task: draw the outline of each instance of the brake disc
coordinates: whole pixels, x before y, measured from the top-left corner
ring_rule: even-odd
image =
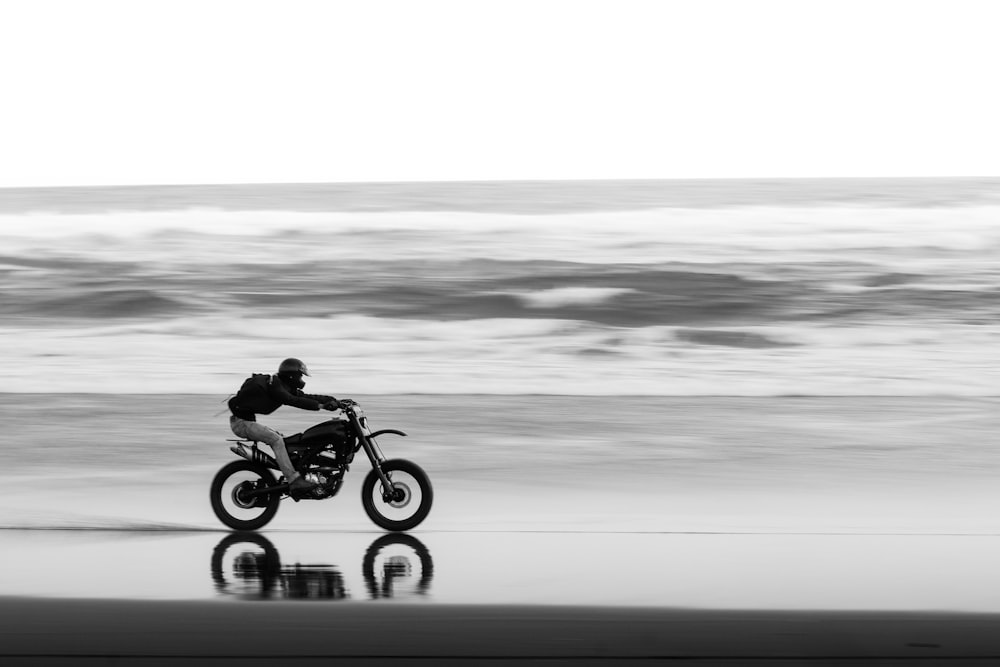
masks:
[[[388,501],[389,505],[395,508],[402,508],[407,506],[412,500],[412,494],[409,486],[404,483],[398,482],[393,482],[393,492],[392,499]]]

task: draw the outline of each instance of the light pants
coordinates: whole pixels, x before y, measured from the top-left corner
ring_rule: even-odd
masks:
[[[232,432],[240,438],[262,442],[268,445],[274,450],[279,468],[289,483],[301,475],[293,467],[287,452],[283,437],[276,431],[255,421],[247,421],[231,415],[230,422]]]

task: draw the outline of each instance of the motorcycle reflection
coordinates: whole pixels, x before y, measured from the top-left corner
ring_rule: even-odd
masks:
[[[313,599],[338,600],[351,598],[344,576],[336,566],[325,564],[305,564],[283,565],[278,551],[272,542],[262,535],[250,532],[234,532],[222,539],[214,549],[211,558],[211,572],[217,593],[248,599]],[[362,560],[362,572],[369,599],[400,598],[426,595],[433,576],[433,563],[428,549],[416,537],[403,533],[390,533],[377,538],[367,549]]]

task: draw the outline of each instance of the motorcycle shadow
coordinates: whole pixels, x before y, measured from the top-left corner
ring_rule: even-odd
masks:
[[[217,594],[251,600],[342,600],[353,599],[347,579],[337,566],[326,564],[283,564],[277,547],[265,536],[251,532],[233,532],[222,539],[213,550],[211,558],[211,574]],[[433,562],[428,548],[415,537],[402,533],[391,533],[378,537],[365,551],[361,566],[367,600],[427,596],[433,576]]]

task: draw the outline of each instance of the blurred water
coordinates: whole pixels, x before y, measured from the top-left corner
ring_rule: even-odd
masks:
[[[284,356],[302,356],[322,376],[355,393],[522,393],[596,395],[995,395],[1000,375],[1000,298],[998,182],[986,179],[836,180],[825,181],[643,182],[342,186],[250,186],[9,190],[0,195],[0,361],[8,371],[8,391],[229,393],[251,371],[268,371]]]

